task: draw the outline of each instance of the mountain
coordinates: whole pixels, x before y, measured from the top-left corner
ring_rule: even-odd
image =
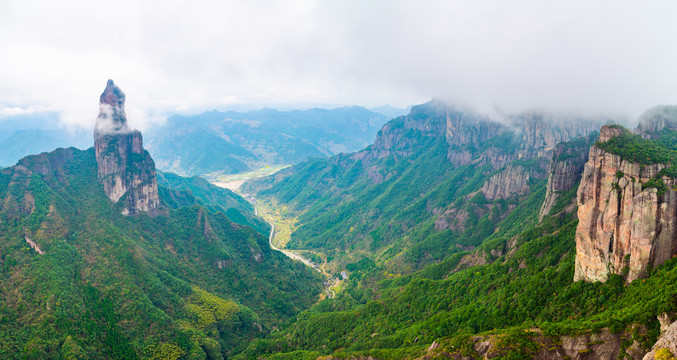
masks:
[[[505,220],[516,221],[525,206],[530,198],[546,184],[552,152],[558,143],[586,135],[599,127],[604,120],[557,116],[537,112],[511,115],[502,123],[470,111],[434,101],[413,108],[409,115],[394,119],[385,125],[372,145],[356,153],[339,155],[326,160],[314,160],[286,169],[274,176],[246,183],[242,189],[264,198],[271,196],[298,214],[299,227],[291,237],[290,248],[318,250],[335,259],[347,257],[343,263],[357,261],[364,254],[379,262],[389,262],[392,271],[408,272],[441,260],[464,249],[476,247]]]
[[[41,113],[28,115],[14,116],[0,120],[0,166],[10,166],[16,164],[18,160],[26,156],[52,150],[56,148],[73,146],[84,149],[91,145],[91,134],[80,131],[74,131],[59,127],[58,113]]]
[[[100,98],[99,111],[94,130],[94,145],[97,164],[99,182],[103,185],[105,192],[113,203],[123,202],[122,213],[134,215],[143,212],[151,214],[159,214],[160,201],[154,161],[143,147],[143,141],[141,133],[137,130],[129,129],[124,108],[125,94],[115,85],[113,81],[109,80],[105,89]]]
[[[68,148],[22,158],[17,165],[0,170],[0,354],[1,358],[70,359],[179,359],[222,359],[242,350],[251,339],[269,332],[313,304],[321,290],[319,274],[269,248],[267,235],[250,227],[262,225],[242,199],[231,193],[217,192],[195,179],[178,179],[170,174],[158,184],[152,159],[143,148],[140,133],[126,127],[123,92],[111,80],[102,95],[95,134],[95,147],[84,151]]]
[[[640,125],[640,135],[633,135],[619,126],[601,126],[607,120],[564,117],[532,112],[513,115],[500,122],[437,101],[412,108],[410,115],[392,120],[382,128],[374,144],[360,152],[302,163],[265,178],[247,182],[243,187],[261,202],[269,201],[296,215],[297,223],[287,247],[312,250],[325,255],[332,272],[346,271],[335,297],[321,302],[297,316],[296,321],[269,336],[253,341],[236,359],[439,359],[559,359],[670,358],[676,354],[674,320],[677,313],[677,261],[664,251],[674,222],[660,214],[673,212],[670,174],[677,143],[669,125]],[[609,233],[600,232],[618,225],[650,234],[645,240],[654,247],[632,245],[632,237],[613,232],[614,251],[608,252]],[[598,267],[607,266],[606,282],[578,278],[582,251]],[[639,260],[651,253],[638,281],[608,261],[617,258]],[[636,167],[641,171],[660,170],[647,178],[632,180],[633,172],[617,172],[615,166],[622,171]],[[599,233],[587,247],[579,245],[582,234]],[[618,212],[617,202],[634,205]],[[616,254],[618,245],[630,252]],[[585,210],[596,205],[600,212]]]
[[[590,149],[589,160],[585,167],[579,195],[578,215],[580,219],[576,234],[577,250],[575,279],[591,281],[606,281],[610,274],[623,274],[628,282],[643,277],[654,268],[677,256],[677,179],[677,111],[673,107],[650,110],[641,117],[637,135],[621,127],[608,125],[602,128],[598,143]]]
[[[329,110],[321,109],[282,111],[267,108],[246,113],[213,111],[194,116],[172,116],[162,125],[151,129],[147,132],[148,146],[160,169],[186,175],[197,175],[213,173],[236,173],[249,171],[270,165],[286,165],[298,163],[309,158],[322,157],[361,149],[372,142],[379,128],[387,121],[388,117],[357,106]]]
[[[169,173],[158,172],[157,178],[160,196],[164,206],[175,209],[197,205],[201,205],[213,212],[223,212],[228,218],[237,223],[250,226],[266,237],[270,233],[270,227],[265,221],[254,214],[254,206],[244,199],[230,190],[213,185],[203,178],[196,176],[188,178]]]

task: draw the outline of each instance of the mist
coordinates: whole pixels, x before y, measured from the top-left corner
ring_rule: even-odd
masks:
[[[677,3],[670,1],[638,2],[444,1],[314,1],[306,0],[238,2],[234,1],[174,2],[120,0],[107,7],[84,0],[62,2],[9,0],[0,3],[0,45],[5,55],[0,58],[0,117],[39,110],[60,112],[63,125],[92,128],[98,111],[98,97],[110,77],[126,92],[129,127],[143,129],[171,113],[189,113],[233,107],[293,106],[303,104],[380,106],[387,104],[402,107],[440,97],[486,111],[519,111],[527,108],[618,114],[636,119],[644,110],[656,105],[677,103],[677,23]]]

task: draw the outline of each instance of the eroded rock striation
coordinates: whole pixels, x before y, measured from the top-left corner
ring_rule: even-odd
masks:
[[[677,130],[677,105],[664,105],[660,106],[656,106],[644,112],[640,117],[637,132],[644,137],[652,137],[664,129]]]
[[[582,176],[585,164],[588,159],[589,148],[593,143],[594,139],[593,135],[589,137],[558,144],[554,149],[550,166],[545,198],[539,213],[539,221],[549,214],[552,208],[563,193],[574,188]]]
[[[105,192],[113,203],[123,202],[121,212],[126,215],[133,215],[145,212],[155,214],[160,205],[158,189],[154,163],[150,155],[143,148],[143,141],[141,133],[137,130],[131,130],[128,126],[124,107],[125,95],[112,80],[108,80],[106,87],[100,98],[100,110],[96,122],[94,133],[94,140],[99,182],[103,185]]]
[[[596,281],[606,281],[610,274],[624,274],[628,283],[643,276],[647,270],[663,263],[677,253],[677,192],[673,189],[677,188],[677,180],[667,177],[661,177],[667,188],[660,192],[655,187],[643,187],[649,180],[656,178],[659,172],[667,166],[663,164],[642,165],[625,160],[621,156],[607,152],[596,146],[591,146],[589,154],[589,159],[585,166],[577,196],[579,222],[576,233],[576,245],[575,280]],[[627,130],[613,126],[603,126],[600,132],[599,142],[605,142]]]
[[[504,170],[497,173],[490,177],[484,184],[481,190],[486,199],[492,201],[501,198],[507,198],[513,195],[525,195],[529,189],[528,183],[530,178],[530,173],[529,169],[523,166],[510,164]]]

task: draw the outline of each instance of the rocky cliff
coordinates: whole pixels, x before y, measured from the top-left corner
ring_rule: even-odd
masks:
[[[558,193],[571,189],[579,179],[587,155],[580,156],[587,153],[586,144],[567,143],[573,139],[590,134],[598,127],[599,121],[595,119],[581,119],[548,115],[540,113],[529,112],[510,117],[510,128],[514,130],[513,141],[517,138],[519,146],[514,152],[502,151],[498,148],[490,149],[483,154],[479,161],[490,164],[493,169],[497,169],[518,159],[518,164],[513,164],[506,166],[495,174],[483,185],[482,192],[488,200],[494,200],[500,198],[507,198],[514,195],[526,195],[529,191],[529,180],[540,179],[550,176],[548,194],[541,218],[548,213],[558,197]],[[558,149],[557,144],[562,144]]]
[[[130,130],[128,126],[124,107],[125,95],[112,80],[108,80],[107,86],[100,97],[99,112],[96,122],[94,134],[95,149],[98,171],[98,178],[110,200],[116,203],[122,201],[122,213],[132,215],[144,212],[155,214],[160,204],[157,182],[154,163],[148,152],[143,149],[143,141],[141,133],[137,130]]]
[[[503,170],[490,177],[484,184],[481,190],[486,199],[492,201],[501,198],[505,199],[513,195],[525,195],[529,189],[528,183],[530,179],[530,170],[526,167],[523,166],[510,164]]]
[[[580,179],[584,169],[584,166],[588,159],[588,150],[595,138],[593,135],[586,138],[582,138],[569,142],[561,143],[556,146],[553,152],[550,164],[548,180],[545,199],[541,208],[539,215],[539,222],[545,216],[549,214],[552,208],[563,192],[573,189]]]
[[[677,130],[677,105],[665,105],[663,106],[656,106],[644,112],[639,119],[639,124],[637,130],[638,133],[645,137],[653,137],[659,132],[664,129]]]
[[[575,280],[596,281],[606,281],[610,274],[624,274],[628,282],[643,276],[648,269],[659,265],[677,254],[677,203],[676,180],[658,173],[668,165],[658,163],[644,165],[626,160],[619,155],[605,151],[596,145],[590,148],[589,159],[585,166],[577,196],[579,223],[576,232]],[[603,143],[616,136],[620,136],[627,130],[614,126],[603,126],[600,132],[599,142]],[[655,187],[646,186],[649,181],[663,181],[666,187],[660,190]]]

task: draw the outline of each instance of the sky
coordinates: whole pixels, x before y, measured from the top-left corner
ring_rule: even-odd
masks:
[[[1,0],[0,11],[0,118],[30,112],[59,111],[63,123],[92,128],[98,109],[98,98],[110,77],[126,92],[129,122],[141,128],[172,113],[198,113],[206,110],[271,106],[284,108],[353,105],[369,107],[389,104],[400,108],[438,98],[482,109],[506,109],[512,111],[534,108],[620,113],[634,117],[655,104],[677,104],[677,1],[567,1],[338,0],[163,1]]]

